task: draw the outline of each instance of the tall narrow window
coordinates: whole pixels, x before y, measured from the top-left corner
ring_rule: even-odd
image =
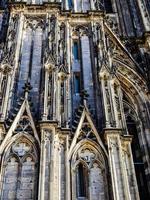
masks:
[[[61,82],[61,113],[65,112],[64,111],[64,82]]]
[[[72,9],[72,0],[68,0],[68,5],[69,9]]]
[[[113,13],[113,10],[111,0],[105,0],[104,3],[105,9],[107,13]]]
[[[9,199],[14,200],[19,199],[17,200],[26,199],[37,199],[37,194],[38,172],[37,153],[35,148],[32,144],[26,137],[21,137],[18,142],[15,141],[9,149],[4,159],[4,165],[2,166],[4,170],[3,177],[2,187],[0,190],[1,197],[0,199]]]
[[[80,73],[79,72],[75,72],[74,75],[74,92],[75,94],[79,94],[81,89],[80,82]]]
[[[8,81],[7,74],[6,76],[5,74],[0,77],[1,78],[0,83],[0,119],[4,113],[3,114],[3,109],[5,102],[5,96],[7,88],[7,81],[8,83],[7,79]]]
[[[77,41],[74,41],[73,46],[73,55],[75,60],[79,60],[79,46]]]
[[[85,166],[84,167],[82,163],[81,162],[78,166],[77,170],[76,179],[77,193],[77,197],[87,197],[87,177],[88,179],[87,174],[87,170]]]

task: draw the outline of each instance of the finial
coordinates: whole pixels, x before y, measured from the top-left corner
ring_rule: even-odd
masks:
[[[86,90],[82,90],[80,94],[81,100],[81,102],[82,100],[85,105],[87,100],[89,96],[89,95]]]
[[[28,95],[29,91],[33,88],[32,87],[29,81],[27,80],[23,88],[24,90],[25,99],[28,99]]]

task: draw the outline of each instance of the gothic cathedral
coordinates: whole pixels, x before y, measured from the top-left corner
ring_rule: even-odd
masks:
[[[150,200],[150,0],[0,0],[0,7],[0,200]]]

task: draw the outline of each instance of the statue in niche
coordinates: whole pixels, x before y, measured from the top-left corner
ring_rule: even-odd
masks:
[[[18,14],[17,14],[13,16],[11,20],[10,27],[8,33],[7,45],[4,49],[4,57],[3,59],[7,62],[11,64],[13,64],[14,57],[15,55],[15,51],[16,43],[15,39],[17,31],[17,28],[19,16]]]
[[[65,25],[63,22],[60,27],[60,37],[58,49],[59,53],[60,60],[60,64],[65,64]]]
[[[56,19],[55,15],[52,15],[50,19],[50,29],[48,33],[48,48],[47,46],[48,50],[49,53],[49,49],[51,53],[53,56],[56,56],[56,50],[55,35],[56,23]]]

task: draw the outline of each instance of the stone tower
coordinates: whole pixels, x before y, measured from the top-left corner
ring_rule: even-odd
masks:
[[[0,7],[0,200],[141,200],[150,200],[150,195],[150,0],[7,0],[0,0]]]

